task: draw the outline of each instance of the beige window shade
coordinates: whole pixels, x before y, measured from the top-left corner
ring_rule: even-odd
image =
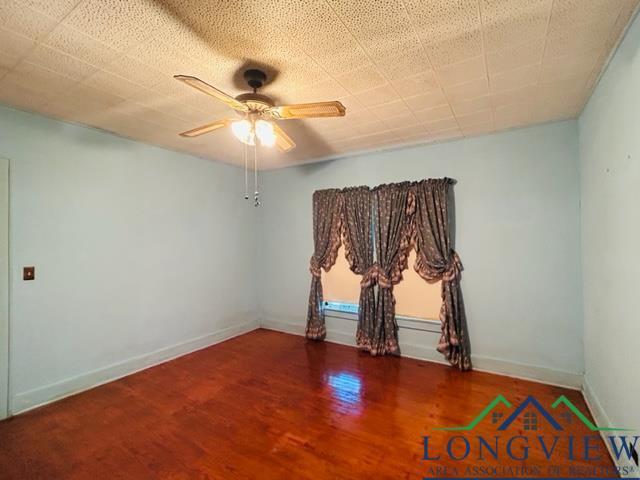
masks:
[[[413,268],[416,256],[412,249],[409,259],[409,268],[403,272],[403,280],[393,288],[396,301],[396,314],[405,316],[429,319],[439,319],[440,308],[442,303],[441,296],[441,282],[430,284],[426,282],[417,274]],[[358,304],[360,291],[360,275],[355,275],[350,269],[344,253],[344,246],[341,245],[336,263],[329,272],[323,272],[323,288],[325,301],[338,301]]]

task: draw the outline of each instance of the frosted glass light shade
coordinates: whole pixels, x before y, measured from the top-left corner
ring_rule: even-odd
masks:
[[[233,134],[237,138],[242,142],[249,145],[254,145],[254,134],[251,122],[245,119],[232,122],[231,127]]]
[[[262,146],[272,147],[276,141],[276,137],[274,131],[273,124],[267,121],[263,120],[258,120],[255,125],[255,132]]]

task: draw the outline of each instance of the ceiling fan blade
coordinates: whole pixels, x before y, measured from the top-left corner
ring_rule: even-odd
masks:
[[[273,124],[274,132],[276,136],[276,144],[279,149],[284,152],[287,152],[293,149],[296,145],[294,141],[285,133],[283,129],[278,126],[279,125]]]
[[[272,117],[278,119],[297,119],[306,118],[329,117],[340,117],[345,115],[347,109],[338,101],[330,101],[328,102],[321,102],[313,103],[288,105],[273,107],[268,110]]]
[[[196,89],[221,101],[236,110],[244,112],[248,111],[248,107],[243,103],[239,101],[227,94],[219,90],[196,77],[183,75],[175,75],[174,78]]]
[[[219,129],[227,126],[232,121],[228,119],[220,120],[186,131],[179,134],[181,136],[190,138],[205,134]]]

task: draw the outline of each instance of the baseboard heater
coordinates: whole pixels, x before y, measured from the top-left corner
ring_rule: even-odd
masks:
[[[347,320],[357,322],[358,318],[358,304],[334,301],[325,301],[323,304],[323,309],[325,313],[325,317]],[[419,318],[400,315],[396,315],[396,320],[399,328],[404,329],[437,333],[441,333],[441,325],[440,320]]]

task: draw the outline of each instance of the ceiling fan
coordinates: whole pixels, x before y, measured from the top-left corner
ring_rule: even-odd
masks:
[[[345,115],[346,110],[340,101],[334,101],[276,106],[271,98],[256,91],[263,86],[267,78],[263,71],[256,69],[249,69],[244,72],[243,77],[253,92],[241,94],[234,98],[199,79],[193,76],[175,75],[174,78],[196,89],[221,101],[239,113],[240,119],[221,119],[179,134],[184,137],[194,137],[230,126],[234,135],[244,144],[256,146],[256,137],[262,146],[271,146],[276,145],[282,152],[288,152],[296,146],[295,142],[273,120],[302,119],[324,117],[340,117]]]

